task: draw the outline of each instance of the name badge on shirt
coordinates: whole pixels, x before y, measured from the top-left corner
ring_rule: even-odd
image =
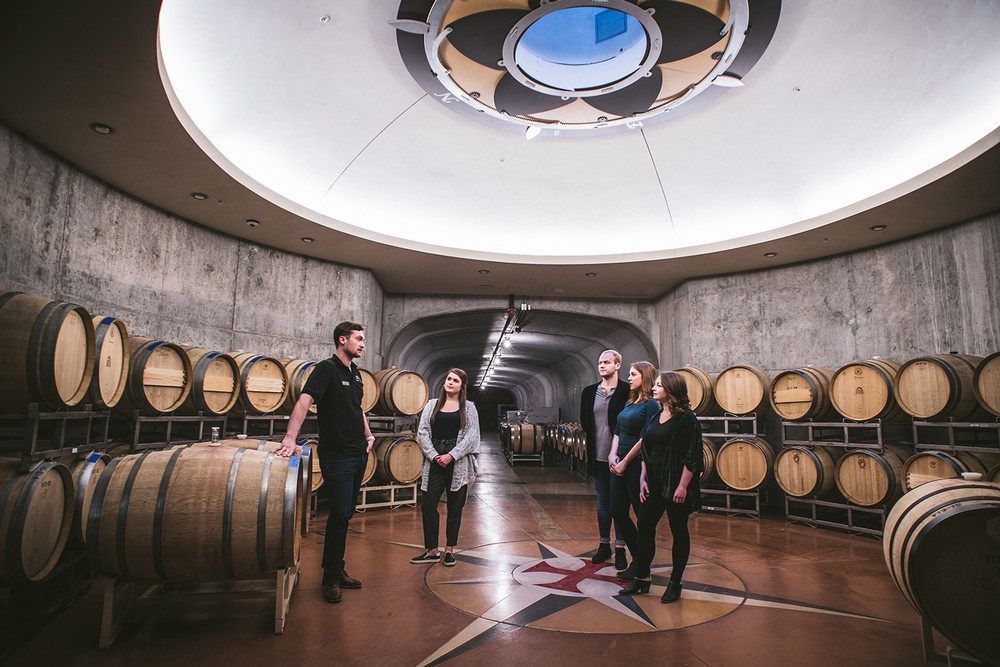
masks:
[[[343,381],[342,379],[342,385],[344,386],[348,386],[348,388],[351,384],[350,381]]]

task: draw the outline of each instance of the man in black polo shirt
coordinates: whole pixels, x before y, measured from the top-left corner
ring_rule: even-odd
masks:
[[[346,541],[349,522],[354,512],[369,453],[374,440],[362,409],[363,385],[357,366],[352,362],[363,354],[365,343],[362,325],[346,321],[339,324],[334,331],[336,350],[334,356],[315,365],[290,416],[287,430],[277,454],[288,456],[294,452],[298,435],[305,416],[314,401],[317,405],[319,438],[318,457],[329,500],[329,513],[322,561],[323,571],[322,590],[324,598],[331,603],[341,602],[341,588],[361,588],[361,582],[350,577],[344,568]]]

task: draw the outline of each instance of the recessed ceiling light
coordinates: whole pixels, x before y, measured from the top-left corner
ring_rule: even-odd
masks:
[[[480,269],[478,272],[483,275],[489,274],[490,272],[490,270],[486,269]]]
[[[253,228],[259,225],[260,224],[258,220],[252,219],[248,219],[247,218],[246,223],[249,227]]]
[[[305,243],[310,243],[314,242],[315,239],[311,237],[301,237],[301,241]]]
[[[208,199],[208,195],[200,192],[193,192],[189,195],[195,200],[202,201]]]
[[[873,231],[878,232],[885,230],[887,227],[887,225],[881,224],[877,225],[875,225],[869,228]]]
[[[585,274],[587,278],[588,277],[596,277],[598,273],[594,272],[589,272]]]
[[[90,129],[99,134],[104,135],[109,135],[115,132],[114,128],[109,125],[103,123],[97,122],[90,122],[89,125]]]
[[[777,252],[766,252],[768,253],[764,253],[764,257],[768,258],[772,258],[777,256]]]

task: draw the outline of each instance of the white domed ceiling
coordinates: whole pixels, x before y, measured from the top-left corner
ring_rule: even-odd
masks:
[[[161,76],[175,112],[200,147],[242,185],[299,216],[339,231],[383,244],[453,257],[535,264],[614,263],[698,255],[784,237],[828,224],[902,196],[948,173],[998,143],[1000,47],[996,39],[1000,10],[996,2],[877,2],[785,1],[775,24],[766,19],[779,3],[709,0],[626,2],[506,0],[401,3],[397,0],[310,0],[261,2],[164,0],[160,15],[158,42]],[[637,22],[644,35],[630,55],[609,57],[613,70],[593,70],[581,80],[564,78],[566,49],[552,53],[545,33],[502,69],[477,62],[478,32],[463,33],[447,5],[494,36],[489,49],[513,55],[520,43],[510,36],[515,27],[525,35],[566,2],[565,9],[599,6],[618,12],[604,39]],[[404,41],[434,42],[449,78],[445,93],[431,93],[412,75]],[[698,40],[678,51],[685,11],[721,28],[719,41]],[[686,77],[692,91],[700,85],[704,99],[677,105],[679,87],[665,84]],[[490,93],[462,88],[467,73],[494,78]],[[733,28],[749,28],[740,48],[756,49],[740,68]],[[648,104],[614,104],[613,95],[641,98]],[[492,23],[474,15],[507,12],[505,21]],[[723,89],[716,79],[725,72],[740,87]],[[558,109],[537,109],[538,94],[551,99]],[[423,35],[420,24],[449,34]],[[497,100],[512,109],[498,119]],[[486,101],[495,112],[476,111]],[[531,82],[552,90],[533,92]]]

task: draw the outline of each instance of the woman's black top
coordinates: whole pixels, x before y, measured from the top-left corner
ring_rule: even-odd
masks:
[[[450,412],[440,411],[435,417],[431,429],[432,440],[457,440],[461,423],[460,414],[460,410]]]
[[[704,467],[701,429],[696,416],[692,411],[687,410],[675,415],[665,423],[660,423],[658,413],[647,427],[642,447],[642,457],[646,464],[647,477],[651,485],[651,492],[659,491],[666,502],[671,503],[675,491],[681,480],[681,476],[685,467],[692,471],[693,476],[688,485],[686,504],[692,512],[701,508],[699,476]],[[652,484],[659,484],[660,489],[652,488]]]

